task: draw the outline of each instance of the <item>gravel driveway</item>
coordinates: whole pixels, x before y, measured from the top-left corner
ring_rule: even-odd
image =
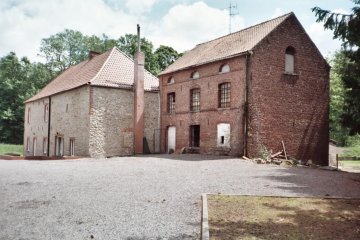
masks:
[[[149,156],[102,159],[63,160],[55,161],[0,161],[0,239],[107,239],[199,239],[200,225],[201,193],[222,193],[264,195],[319,196],[360,197],[360,174],[328,171],[323,170],[259,165],[244,160],[197,155],[153,155]]]

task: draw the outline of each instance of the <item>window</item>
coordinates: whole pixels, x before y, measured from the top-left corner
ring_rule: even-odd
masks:
[[[200,125],[191,125],[190,128],[190,147],[199,147],[200,145]]]
[[[168,78],[167,83],[169,84],[173,84],[174,82],[174,78],[172,76]]]
[[[221,65],[221,66],[219,70],[220,73],[226,73],[230,72],[230,68],[228,64],[225,64]]]
[[[174,113],[175,111],[175,93],[168,93],[167,98],[167,112],[170,113]]]
[[[43,155],[47,155],[47,138],[43,138]]]
[[[30,123],[31,119],[31,108],[28,108],[27,115],[27,122]]]
[[[45,104],[44,109],[44,121],[47,122],[48,122],[49,112],[49,105],[47,104]]]
[[[195,71],[191,73],[191,79],[198,79],[200,76],[199,72],[197,71]]]
[[[198,88],[194,89],[191,89],[190,92],[190,111],[195,112],[200,111],[200,89]]]
[[[230,124],[226,123],[221,123],[217,125],[217,146],[220,147],[230,147]]]
[[[223,108],[230,107],[230,83],[223,83],[219,85],[218,94],[218,106],[219,108]]]
[[[70,138],[70,149],[69,153],[70,151],[70,156],[74,156],[75,154],[75,139],[74,138]]]
[[[285,73],[294,73],[294,63],[295,49],[292,47],[288,47],[285,52]]]
[[[29,152],[30,150],[30,139],[28,136],[26,144],[26,151]]]

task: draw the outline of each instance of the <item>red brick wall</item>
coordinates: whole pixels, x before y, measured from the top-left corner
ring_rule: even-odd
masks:
[[[161,129],[161,151],[166,152],[166,131],[168,126],[176,126],[176,151],[178,152],[181,148],[189,146],[189,131],[190,125],[200,124],[200,153],[210,153],[214,154],[218,153],[217,144],[217,123],[230,123],[231,127],[231,150],[230,155],[241,155],[243,151],[243,116],[244,94],[245,68],[245,57],[238,57],[229,60],[225,60],[207,64],[198,67],[169,74],[160,77]],[[218,109],[218,85],[224,82],[231,82],[231,107],[226,109]],[[190,113],[190,88],[200,88],[200,112],[194,113]],[[167,94],[171,92],[176,92],[176,97],[175,114],[171,114],[167,113]],[[227,63],[232,71],[228,73],[219,74],[219,69],[221,65]],[[190,79],[191,73],[197,70],[200,74],[200,79],[194,80]],[[170,76],[174,76],[175,84],[167,84],[167,81]]]
[[[251,157],[258,155],[261,144],[274,152],[281,151],[281,140],[284,140],[288,154],[297,159],[306,160],[310,159],[318,164],[326,165],[328,160],[328,144],[329,78],[329,69],[325,61],[298,22],[296,18],[292,16],[266,38],[255,48],[251,57],[251,65],[249,77],[249,117],[248,152]],[[295,76],[284,74],[285,62],[285,49],[289,46],[295,47]]]

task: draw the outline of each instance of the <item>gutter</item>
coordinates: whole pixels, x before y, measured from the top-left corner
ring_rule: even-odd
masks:
[[[248,155],[247,147],[248,133],[248,104],[249,84],[249,73],[250,57],[252,56],[253,52],[254,51],[248,51],[245,56],[246,58],[245,80],[244,97],[244,105],[243,124],[243,130],[244,128],[243,137],[243,155],[246,156]]]

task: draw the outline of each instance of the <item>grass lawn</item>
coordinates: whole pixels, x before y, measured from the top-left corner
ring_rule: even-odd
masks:
[[[0,143],[0,156],[1,154],[12,153],[16,153],[22,155],[23,151],[23,145],[19,145],[7,144]]]
[[[350,161],[351,160],[347,160],[343,161],[340,161],[341,165],[345,167],[353,167],[360,168],[360,160],[356,160]]]
[[[209,226],[210,232],[210,239],[282,239],[282,240],[295,239],[359,239],[360,233],[360,199],[349,200],[345,199],[300,198],[263,197],[239,196],[208,195]]]

